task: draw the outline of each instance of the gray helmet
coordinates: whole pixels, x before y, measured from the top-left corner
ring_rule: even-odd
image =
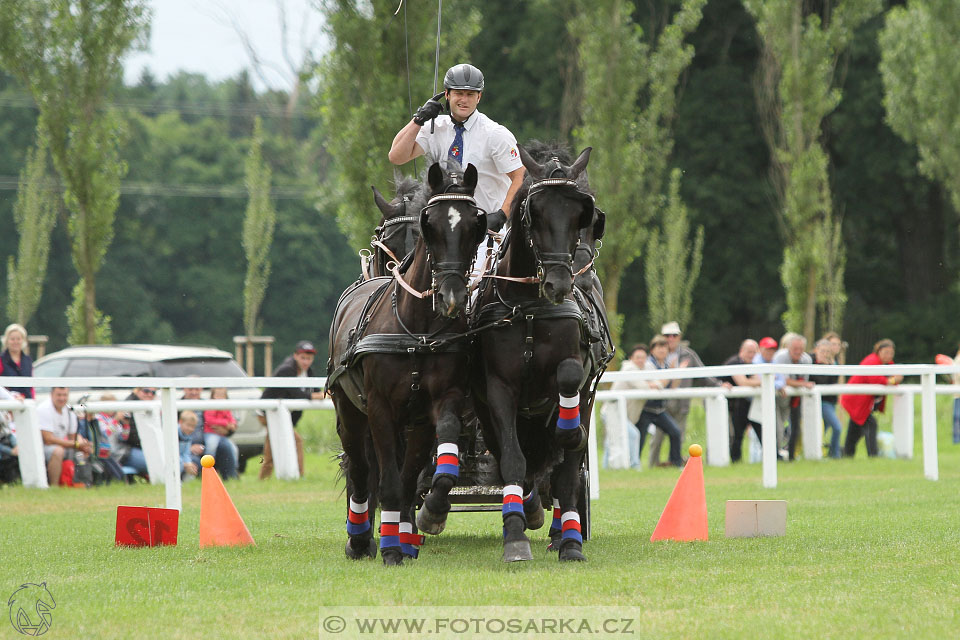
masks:
[[[483,75],[480,70],[469,64],[457,64],[446,71],[444,79],[444,86],[446,90],[455,89],[482,91],[484,87],[484,80]]]

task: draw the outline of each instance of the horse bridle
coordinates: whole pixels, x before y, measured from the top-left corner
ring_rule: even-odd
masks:
[[[469,274],[472,270],[475,255],[468,260],[456,261],[437,262],[428,247],[427,256],[431,271],[431,286],[428,290],[420,292],[406,282],[400,273],[398,264],[394,264],[390,269],[399,284],[412,295],[420,299],[431,296],[434,310],[436,309],[436,296],[446,280],[452,277],[459,278],[465,287],[469,279]],[[480,213],[486,214],[477,204],[473,196],[459,193],[448,193],[444,191],[431,197],[421,211],[418,221],[420,228],[421,237],[426,238],[423,227],[424,214],[431,208],[439,205],[444,202],[467,202]]]
[[[395,254],[384,241],[387,230],[391,227],[402,224],[406,224],[418,222],[418,217],[411,215],[399,215],[384,220],[375,230],[375,235],[371,242],[371,246],[381,250],[385,255],[398,264],[402,262],[402,258],[395,255]],[[402,196],[403,213],[406,214],[407,204],[412,200],[409,195]],[[386,270],[386,260],[383,256],[379,256],[378,259],[384,271]]]

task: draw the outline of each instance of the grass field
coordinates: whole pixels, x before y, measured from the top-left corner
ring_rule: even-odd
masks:
[[[563,566],[545,549],[546,528],[532,533],[535,561],[503,565],[498,514],[453,514],[443,535],[428,539],[418,561],[388,570],[378,561],[350,562],[343,556],[345,507],[330,453],[309,454],[306,478],[298,482],[257,481],[251,471],[227,488],[257,542],[257,547],[198,549],[200,484],[185,484],[178,547],[133,549],[113,547],[116,505],[164,506],[164,487],[145,485],[39,491],[10,486],[0,489],[0,594],[3,602],[21,583],[45,581],[56,602],[49,638],[285,638],[318,637],[321,606],[452,605],[464,608],[477,605],[616,606],[635,619],[633,638],[955,638],[960,620],[960,446],[952,446],[945,419],[940,421],[940,481],[924,480],[918,439],[916,460],[858,459],[780,464],[778,489],[762,489],[760,465],[704,469],[711,541],[703,543],[652,543],[648,540],[679,473],[676,469],[601,472],[601,498],[593,503],[593,539],[584,546],[589,563]],[[781,538],[724,539],[724,504],[726,499],[787,499],[787,535]],[[314,449],[332,441],[326,417],[304,428]],[[0,620],[0,639],[22,637],[4,620]],[[697,438],[696,414],[690,432]]]

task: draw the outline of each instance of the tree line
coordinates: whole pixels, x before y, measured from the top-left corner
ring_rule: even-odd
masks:
[[[611,231],[598,261],[623,344],[647,340],[662,320],[677,319],[706,362],[721,362],[744,337],[839,329],[859,357],[880,335],[895,339],[902,360],[924,361],[955,346],[960,334],[952,320],[958,308],[957,153],[959,70],[948,49],[959,28],[956,5],[946,0],[901,2],[874,0],[714,0],[469,2],[449,0],[440,38],[440,70],[465,59],[484,70],[487,85],[479,108],[525,141],[532,138],[594,148],[589,177]],[[338,294],[358,273],[357,250],[366,244],[379,216],[369,193],[371,183],[387,193],[394,173],[385,156],[392,137],[433,89],[436,6],[420,3],[373,2],[363,11],[354,2],[332,0],[321,5],[332,50],[302,72],[296,95],[254,91],[247,74],[219,83],[186,73],[159,81],[147,72],[135,86],[123,86],[114,63],[93,112],[111,118],[105,144],[115,145],[114,167],[92,163],[110,174],[92,183],[118,195],[99,269],[91,271],[77,245],[81,188],[68,182],[70,158],[57,159],[40,91],[10,63],[17,42],[5,41],[0,79],[0,251],[8,276],[0,282],[0,307],[12,321],[30,282],[43,281],[28,329],[51,336],[51,348],[63,347],[70,333],[68,308],[78,324],[99,312],[115,342],[205,343],[229,349],[232,335],[253,331],[277,336],[281,351],[303,337],[323,343]],[[50,224],[49,265],[39,274],[28,249]],[[1,1],[4,16],[48,4]],[[47,215],[25,228],[21,211],[30,207]],[[258,227],[245,212],[257,201],[263,217]],[[26,189],[28,169],[43,183],[54,187]],[[148,17],[135,15],[130,42]],[[101,1],[105,7],[137,7],[140,3]],[[273,243],[261,243],[273,219]],[[260,312],[248,313],[261,295]]]

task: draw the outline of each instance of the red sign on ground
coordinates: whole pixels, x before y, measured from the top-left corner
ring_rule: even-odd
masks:
[[[124,506],[118,506],[117,512],[115,544],[119,546],[144,546],[177,545],[179,510],[171,509]]]

